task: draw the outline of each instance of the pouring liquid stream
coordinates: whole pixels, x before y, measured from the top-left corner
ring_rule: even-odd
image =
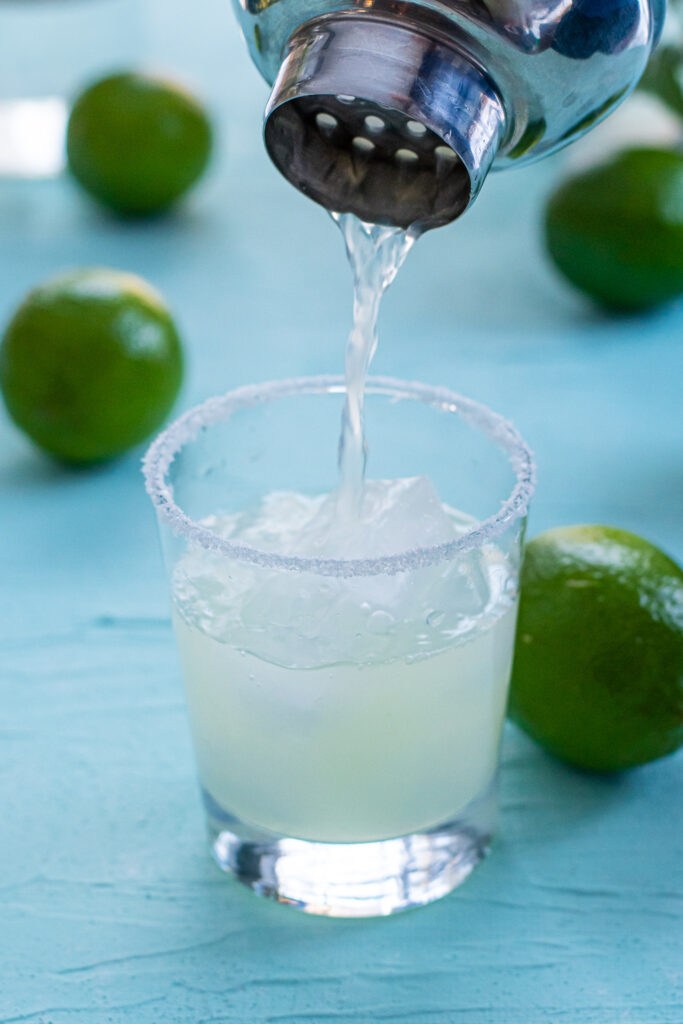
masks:
[[[347,520],[358,516],[362,502],[367,451],[363,418],[365,385],[369,367],[377,347],[377,321],[382,296],[397,274],[419,234],[417,230],[367,223],[350,213],[333,213],[330,214],[342,233],[354,282],[353,325],[348,339],[345,358],[345,375],[346,397],[343,413],[338,451],[340,478],[337,506],[339,516]]]
[[[377,319],[382,296],[417,238],[418,231],[367,224],[349,214],[333,217],[342,231],[354,277],[354,319],[346,354],[346,395],[339,448],[340,480],[337,492],[314,495],[274,490],[245,512],[212,515],[203,520],[215,534],[258,550],[315,559],[371,559],[399,554],[407,569],[365,576],[363,571],[332,577],[305,570],[289,572],[215,555],[190,545],[174,571],[174,621],[183,665],[195,746],[212,828],[230,830],[234,820],[265,831],[264,844],[285,837],[322,844],[375,844],[437,829],[461,829],[471,843],[470,823],[485,836],[491,828],[478,807],[489,807],[505,708],[516,614],[516,578],[504,552],[490,543],[450,560],[412,570],[409,552],[450,542],[472,528],[474,518],[445,504],[427,476],[365,480],[364,395],[367,371],[377,344]],[[357,900],[366,908],[369,883],[363,882]]]

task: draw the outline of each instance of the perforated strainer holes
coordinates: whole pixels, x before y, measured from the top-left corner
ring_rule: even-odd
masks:
[[[366,129],[373,134],[377,134],[383,131],[387,127],[384,119],[376,115],[369,115],[365,117],[364,122]]]
[[[320,112],[316,114],[315,119],[317,125],[320,130],[328,133],[334,130],[338,125],[338,119],[328,112]]]
[[[401,166],[408,167],[415,164],[418,160],[418,155],[414,150],[406,148],[400,148],[395,151],[394,157],[395,161]]]
[[[448,222],[465,210],[470,196],[470,181],[465,167],[439,134],[416,115],[357,96],[322,93],[285,102],[275,109],[266,121],[266,146],[276,165],[295,186],[328,209],[354,213],[363,220],[409,227],[414,224],[431,227]]]
[[[355,149],[364,154],[368,154],[375,149],[374,143],[370,140],[361,136],[356,136],[352,139],[352,143]]]
[[[406,130],[415,138],[421,138],[426,134],[427,128],[425,125],[417,121],[411,120],[406,123]]]

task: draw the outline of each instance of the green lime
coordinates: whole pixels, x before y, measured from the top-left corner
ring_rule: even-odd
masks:
[[[673,112],[683,118],[683,45],[679,44],[659,45],[654,52],[639,83],[639,88],[656,96]]]
[[[125,73],[105,78],[91,86],[76,100],[70,115],[67,132],[67,153],[70,170],[82,186],[94,197],[117,212],[129,215],[149,214],[166,208],[182,195],[201,175],[207,164],[211,147],[211,125],[201,105],[192,95],[176,84],[143,74]]]
[[[569,179],[551,196],[545,213],[545,237],[548,250],[556,265],[572,283],[605,306],[626,311],[647,308],[672,300],[683,292],[683,151],[660,149],[634,149],[623,152],[608,162]]]
[[[683,570],[657,548],[632,533],[605,526],[591,525],[552,529],[528,543],[522,572],[521,595],[509,714],[514,721],[549,752],[581,768],[599,771],[618,771],[670,754],[683,744]]]
[[[166,419],[183,379],[181,343],[170,314],[157,292],[137,276],[108,269],[74,270],[51,279],[31,291],[12,317],[0,345],[0,385],[10,416],[40,447],[62,460],[79,463],[106,459],[117,455],[148,437]]]

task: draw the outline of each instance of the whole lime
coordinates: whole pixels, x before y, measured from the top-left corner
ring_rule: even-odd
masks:
[[[108,269],[81,269],[59,275],[31,291],[13,315],[0,344],[0,385],[10,416],[42,449],[68,462],[93,462],[116,456],[149,436],[165,419],[177,395],[182,379],[182,346],[171,315],[157,291],[137,276]]]
[[[620,153],[609,162],[572,177],[558,188],[549,200],[545,214],[545,239],[548,251],[558,268],[574,285],[605,306],[624,311],[643,309],[667,302],[683,293],[683,151],[664,149],[634,149]]]
[[[92,196],[115,211],[127,215],[144,215],[165,209],[195,183],[205,169],[210,155],[212,134],[209,120],[199,101],[177,84],[144,74],[126,73],[111,76],[97,82],[80,95],[72,108],[67,129],[67,154],[69,168],[76,179]]]
[[[528,543],[521,578],[521,596],[509,710],[509,716],[547,751],[579,767],[604,772],[621,770],[670,754],[683,744],[683,570],[660,550],[632,533],[604,526],[588,525],[552,529]]]

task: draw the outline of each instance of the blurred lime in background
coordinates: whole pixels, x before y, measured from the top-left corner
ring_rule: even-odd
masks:
[[[602,772],[619,771],[670,754],[683,744],[683,570],[651,543],[629,532],[605,526],[591,525],[556,528],[541,534],[527,545],[521,578],[521,596],[508,715],[547,751],[581,768]]]
[[[683,119],[683,43],[671,43],[657,48],[649,62],[644,75],[639,84],[639,88],[657,97],[674,113]]]
[[[81,269],[56,276],[31,291],[13,315],[0,344],[0,386],[11,418],[36,444],[55,457],[68,462],[85,463],[112,458],[145,439],[159,427],[171,409],[180,387],[183,369],[181,343],[171,315],[158,293],[139,276],[108,269]]]
[[[544,231],[547,249],[558,269],[577,287],[600,304],[620,311],[638,311],[673,300],[683,293],[683,151],[673,148],[638,148],[621,152],[604,163],[575,175],[560,185],[550,198],[545,213]]]
[[[620,312],[637,312],[669,302],[683,294],[683,29],[680,18],[680,4],[670,3],[662,42],[653,52],[636,91],[606,122],[573,149],[568,160],[574,174],[551,194],[545,213],[544,230],[547,249],[558,270],[579,289],[603,307]]]
[[[210,121],[200,102],[190,93],[176,83],[144,74],[126,73],[107,77],[90,86],[76,101],[71,111],[67,129],[67,159],[71,173],[91,196],[117,213],[130,216],[152,214],[166,209],[194,185],[206,168],[211,153],[212,133]]]
[[[149,49],[150,5],[139,0],[0,0],[0,178],[30,179],[56,176],[65,168],[65,130],[68,114],[68,101],[82,84],[102,74],[102,69],[137,66]]]

